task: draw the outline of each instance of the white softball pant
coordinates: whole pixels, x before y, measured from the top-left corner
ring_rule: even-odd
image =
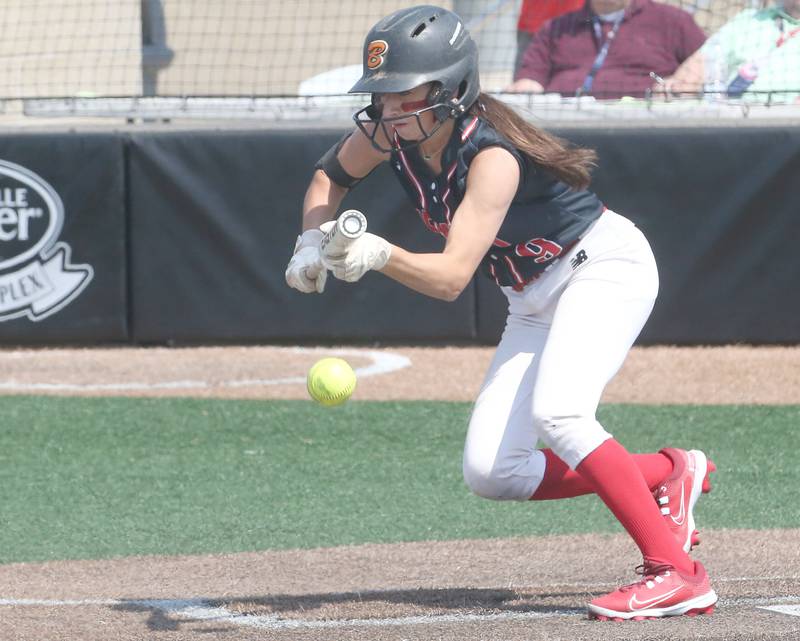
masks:
[[[535,281],[519,292],[503,287],[510,304],[506,327],[472,412],[464,449],[463,472],[466,485],[479,496],[500,500],[527,500],[533,495],[545,474],[545,455],[536,448],[540,440],[573,468],[610,436],[594,417],[603,391],[609,380],[616,374],[653,308],[658,288],[658,274],[651,248],[642,233],[627,219],[607,210],[578,244]]]

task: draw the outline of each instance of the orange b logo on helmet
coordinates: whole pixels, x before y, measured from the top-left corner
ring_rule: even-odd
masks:
[[[366,65],[368,69],[375,69],[381,66],[385,60],[385,55],[389,47],[387,42],[383,40],[376,40],[371,42],[370,42],[367,48],[367,58]]]

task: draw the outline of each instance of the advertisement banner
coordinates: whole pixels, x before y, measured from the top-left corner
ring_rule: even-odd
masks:
[[[63,227],[64,207],[58,193],[45,181],[30,170],[11,162],[0,160],[0,242],[5,247],[0,259],[0,321],[25,316],[35,323],[57,312],[74,299],[92,280],[94,273],[90,264],[76,265],[69,263],[70,245],[57,241]]]
[[[0,140],[0,343],[26,343],[91,342],[127,339],[125,227],[122,142],[114,136],[89,136],[85,138],[57,134],[50,137],[39,135],[7,137]]]

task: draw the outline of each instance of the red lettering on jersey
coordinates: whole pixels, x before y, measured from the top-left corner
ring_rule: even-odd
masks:
[[[515,248],[515,252],[518,256],[525,257],[533,257],[535,263],[543,263],[548,262],[561,254],[563,249],[558,243],[541,238],[531,239],[524,243],[517,244]]]

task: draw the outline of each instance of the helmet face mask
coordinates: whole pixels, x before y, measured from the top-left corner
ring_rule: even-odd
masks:
[[[457,14],[442,8],[430,5],[422,5],[398,11],[380,20],[367,34],[363,52],[363,75],[348,93],[373,93],[371,104],[354,114],[354,120],[376,148],[384,152],[415,146],[428,139],[450,118],[459,118],[477,99],[480,92],[478,73],[478,49]],[[408,91],[425,84],[432,84],[423,105],[413,104],[414,109],[400,116],[383,119],[376,95]],[[414,119],[423,135],[421,140],[405,141],[385,125],[403,119]],[[388,150],[374,140],[380,128],[393,147]],[[434,112],[434,125],[425,129],[420,117],[428,112]]]
[[[375,148],[382,152],[386,153],[399,149],[409,149],[417,146],[431,137],[443,126],[449,117],[455,117],[463,113],[463,109],[452,102],[449,104],[439,101],[447,95],[435,83],[424,100],[400,103],[404,113],[390,117],[383,117],[380,94],[372,94],[371,103],[354,114],[353,118],[358,127],[367,137]],[[408,140],[401,137],[392,128],[392,124],[412,119],[423,136],[417,140]],[[433,126],[426,126],[422,117],[428,113],[433,113],[434,121]],[[383,146],[376,138],[380,130],[391,146]]]

